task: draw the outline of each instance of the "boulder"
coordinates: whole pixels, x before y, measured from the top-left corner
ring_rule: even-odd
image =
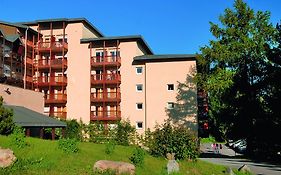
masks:
[[[107,170],[111,170],[116,172],[117,174],[121,174],[126,173],[132,175],[136,174],[135,173],[135,166],[132,164],[126,162],[116,161],[102,160],[100,160],[95,163],[93,168],[94,172],[97,171],[102,171],[102,172]]]
[[[235,175],[233,171],[229,166],[226,170],[226,174],[229,175]]]
[[[12,150],[8,149],[2,149],[0,146],[0,168],[4,168],[8,167],[13,164],[16,160],[16,157],[14,155]]]
[[[179,172],[179,166],[178,162],[175,161],[177,160],[169,160],[167,164],[167,170],[168,174]]]
[[[167,159],[170,160],[175,160],[175,153],[167,153],[166,156]]]
[[[251,169],[246,165],[245,164],[239,168],[238,171],[245,173],[247,172],[251,173]]]

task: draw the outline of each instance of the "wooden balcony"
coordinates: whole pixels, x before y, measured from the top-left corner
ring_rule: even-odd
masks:
[[[28,40],[27,41],[27,45],[31,47],[34,47],[34,45],[32,41]]]
[[[120,84],[121,82],[121,75],[119,74],[95,74],[91,76],[91,83],[94,84],[104,84],[102,83],[109,84]]]
[[[121,93],[119,92],[103,92],[99,93],[91,93],[91,102],[96,102],[100,103],[101,102],[120,102],[121,100]]]
[[[93,121],[112,121],[121,120],[121,111],[109,110],[111,111],[91,111],[91,113],[90,120]]]
[[[102,67],[104,65],[110,67],[120,67],[121,65],[121,58],[116,56],[107,56],[105,57],[92,57],[91,62],[92,67]]]
[[[67,96],[68,95],[59,93],[57,94],[47,94],[45,97],[45,104],[51,104],[66,103],[67,101]]]
[[[57,41],[53,42],[38,42],[37,46],[37,50],[40,52],[51,52],[49,51],[56,52],[62,52],[64,48],[65,51],[69,50],[68,49],[68,44],[65,42],[60,41]]]
[[[51,116],[51,117],[55,117],[63,119],[66,119],[67,115],[67,112],[57,111],[55,112],[45,112],[45,114]]]
[[[65,59],[57,59],[49,60],[41,59],[37,61],[36,60],[35,66],[39,67],[37,68],[41,70],[42,70],[46,69],[45,70],[50,68],[51,67],[53,69],[59,70],[66,69],[67,67],[67,60]]]
[[[30,75],[26,75],[26,82],[31,83],[33,83],[33,77]]]
[[[30,65],[34,64],[33,63],[33,59],[31,57],[27,56],[26,59],[26,63]]]
[[[50,85],[51,86],[66,86],[67,84],[67,77],[61,76],[55,76],[51,77],[38,77],[36,81],[34,82],[38,84],[38,86],[44,87],[45,85],[45,87]]]

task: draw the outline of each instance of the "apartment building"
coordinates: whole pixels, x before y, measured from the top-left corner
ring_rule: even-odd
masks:
[[[48,115],[63,118],[81,120],[86,123],[98,121],[103,122],[106,126],[122,119],[129,119],[132,124],[137,128],[139,132],[143,132],[148,128],[152,128],[157,124],[161,124],[164,120],[168,118],[167,109],[172,109],[178,103],[177,98],[177,88],[179,83],[184,83],[188,75],[193,76],[196,69],[196,64],[195,55],[155,55],[145,41],[140,35],[108,37],[104,35],[88,21],[84,18],[75,18],[71,19],[64,18],[60,19],[37,20],[30,22],[16,23],[16,25],[26,26],[27,31],[36,31],[37,37],[33,38],[31,60],[24,62],[27,68],[29,62],[32,76],[32,83],[23,87],[33,89],[33,90],[44,93],[45,102],[44,112]],[[196,112],[185,116],[187,121],[197,124]],[[197,103],[184,105],[191,105],[197,108]],[[25,82],[30,78],[24,78]],[[31,74],[25,73],[26,77]]]

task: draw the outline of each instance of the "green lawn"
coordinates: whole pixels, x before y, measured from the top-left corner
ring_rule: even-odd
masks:
[[[133,147],[117,146],[114,153],[110,155],[105,154],[105,145],[89,143],[80,143],[79,145],[80,151],[77,153],[67,154],[58,149],[58,145],[57,141],[44,140],[33,138],[27,138],[29,146],[21,149],[15,148],[12,144],[11,146],[10,138],[5,136],[0,136],[0,146],[6,148],[12,148],[18,160],[13,167],[6,169],[0,169],[0,174],[20,174],[37,175],[46,174],[50,175],[65,174],[92,174],[92,168],[95,162],[103,159],[121,161],[130,162],[129,159],[134,148]],[[224,174],[225,167],[211,164],[201,161],[194,162],[184,161],[180,161],[180,174],[201,175],[209,175],[213,174],[217,175]],[[146,154],[144,166],[141,168],[137,168],[137,174],[150,175],[167,174],[165,168],[168,161],[163,158],[156,158]]]

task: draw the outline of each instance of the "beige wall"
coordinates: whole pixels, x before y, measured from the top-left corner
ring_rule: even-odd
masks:
[[[83,23],[75,23],[71,24],[67,24],[66,33],[68,36],[68,54],[67,52],[68,60],[68,65],[67,74],[68,78],[67,93],[67,119],[77,119],[79,122],[80,118],[84,123],[89,123],[90,117],[90,58],[90,53],[88,48],[88,44],[80,44],[80,39],[82,38],[83,28]]]
[[[196,66],[196,61],[185,61],[163,62],[148,62],[144,64],[132,65],[132,60],[136,53],[140,54],[142,53],[139,49],[135,54],[136,46],[133,42],[131,43],[125,43],[121,44],[121,55],[122,59],[121,74],[122,75],[121,92],[122,99],[121,106],[122,118],[129,118],[133,126],[136,126],[136,122],[143,122],[143,129],[138,129],[138,133],[143,133],[147,127],[148,128],[153,129],[156,124],[162,124],[166,118],[168,120],[168,115],[166,111],[168,102],[178,103],[176,99],[178,82],[185,83],[187,75],[194,76],[193,71]],[[196,112],[183,119],[189,122],[196,123]],[[143,92],[137,92],[136,90],[136,84],[143,84]],[[136,67],[143,67],[143,72],[140,76],[136,72]],[[143,109],[139,111],[136,107],[136,103],[143,103]],[[167,86],[169,84],[174,84],[174,91],[168,91]],[[190,104],[196,108],[197,104],[196,97],[195,97],[195,104]],[[127,51],[123,53],[125,49]]]
[[[146,89],[147,121],[147,128],[153,128],[157,124],[163,124],[164,120],[168,118],[166,111],[168,102],[172,102],[177,103],[177,98],[176,100],[177,92],[177,88],[178,82],[182,83],[186,82],[187,75],[193,76],[193,71],[196,66],[196,61],[176,61],[174,62],[150,62],[146,63]],[[186,120],[187,119],[196,122],[196,114],[192,113],[194,114],[187,116]],[[169,84],[174,84],[174,91],[168,91],[167,86]],[[185,104],[190,105],[197,106],[197,101],[195,95],[195,104]]]
[[[0,84],[0,96],[2,96],[4,100],[4,104],[10,105],[21,106],[22,106],[40,113],[43,113],[44,101],[44,97],[43,93],[33,91],[7,85],[3,84]],[[10,94],[4,91],[7,90],[8,87],[9,89]]]

